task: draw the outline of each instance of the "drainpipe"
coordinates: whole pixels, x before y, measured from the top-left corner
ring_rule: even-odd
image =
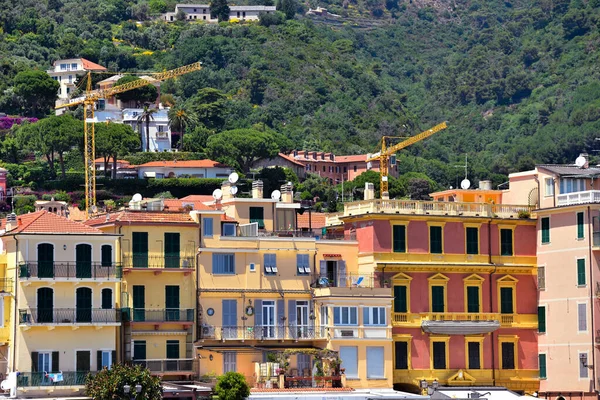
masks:
[[[552,180],[553,184],[553,206],[555,209],[556,205],[556,190],[555,186],[556,182],[556,180],[553,176]],[[540,191],[540,187],[539,182],[538,180],[538,192]],[[538,199],[541,199],[540,195],[542,194],[540,193],[538,193]],[[540,205],[541,205],[541,201],[539,200],[537,201],[540,201]]]
[[[493,312],[493,285],[492,276],[496,273],[497,269],[497,265],[492,262],[491,237],[491,225],[492,219],[489,219],[487,224],[488,236],[488,263],[494,266],[494,270],[490,272],[489,279],[489,298],[490,312]],[[492,386],[495,386],[496,375],[495,360],[495,341],[494,334],[492,331],[491,336],[492,376]]]
[[[591,210],[589,204],[587,208],[588,220],[589,227],[588,230],[588,245],[589,257],[590,293],[591,316],[592,336],[592,370],[593,376],[592,385],[593,383],[592,389],[595,393],[596,389],[596,361],[595,336],[594,313],[595,313],[594,306],[594,294],[593,281],[594,283],[593,274],[592,243],[592,235],[593,233],[591,219]]]
[[[534,181],[536,182],[538,197],[539,208],[541,208],[541,194],[539,180],[537,175],[534,176]]]
[[[201,214],[198,214],[198,222],[199,226],[198,231],[198,249],[196,252],[196,268],[195,272],[196,276],[196,293],[194,294],[196,299],[196,313],[197,317],[196,328],[196,340],[200,339],[201,325],[201,320],[199,312],[200,308],[200,293],[199,270],[199,264],[202,245],[202,221]]]
[[[13,326],[13,332],[12,355],[12,371],[14,372],[16,368],[16,347],[17,337],[18,311],[18,292],[17,294],[18,286],[18,280],[19,268],[18,263],[19,245],[17,235],[15,235],[14,238],[16,243],[15,260],[15,271],[14,294],[13,293],[14,301],[14,308],[13,315],[14,313]]]

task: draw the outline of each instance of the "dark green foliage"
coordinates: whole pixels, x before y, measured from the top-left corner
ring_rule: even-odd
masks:
[[[156,99],[158,94],[157,90],[155,86],[150,84],[142,87],[124,92],[116,95],[117,98],[123,101],[134,101],[139,104],[149,103],[153,103]],[[115,86],[122,85],[140,79],[140,78],[131,75],[127,75],[117,80]]]
[[[86,378],[86,394],[93,399],[98,400],[127,399],[125,398],[139,399],[158,400],[162,399],[162,389],[160,383],[160,378],[151,375],[149,370],[139,365],[135,366],[115,364],[109,369],[105,368],[94,376],[90,375]],[[133,394],[126,395],[123,389],[125,385],[130,385]],[[135,389],[136,385],[141,385],[142,389],[141,393],[137,394]]]
[[[116,167],[118,159],[139,149],[140,147],[140,140],[139,136],[129,125],[123,124],[96,124],[95,130],[96,156],[104,158],[106,164],[112,161],[112,178],[116,179]]]
[[[215,389],[215,393],[220,400],[242,400],[246,398],[250,395],[250,388],[243,375],[236,372],[227,372],[227,373],[219,377]]]
[[[229,8],[227,0],[212,0],[210,3],[210,12],[212,18],[218,18],[218,22],[227,21],[229,18],[230,8]]]
[[[238,129],[220,133],[210,136],[207,142],[206,152],[209,158],[218,161],[222,162],[243,172],[247,172],[254,161],[263,158],[271,158],[277,155],[280,147],[277,144],[276,138],[269,133],[250,129]]]
[[[59,83],[51,78],[46,72],[37,70],[19,72],[15,77],[13,83],[14,87],[14,91],[24,116],[40,117],[48,113],[51,107],[53,107],[59,87]]]

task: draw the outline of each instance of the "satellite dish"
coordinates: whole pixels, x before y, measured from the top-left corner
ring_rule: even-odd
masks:
[[[132,200],[134,202],[138,202],[142,201],[143,198],[141,194],[137,193],[133,195]]]
[[[231,184],[235,184],[239,179],[239,175],[235,172],[233,172],[229,175],[228,180]]]
[[[460,185],[463,190],[466,190],[470,188],[471,184],[469,180],[467,179],[463,179],[465,180],[462,180]]]
[[[584,167],[587,161],[585,157],[584,156],[580,156],[576,159],[575,163],[578,168],[580,168]]]
[[[281,196],[281,192],[278,190],[274,190],[271,195],[271,198],[274,200],[279,200]]]
[[[212,194],[213,198],[216,200],[220,200],[222,197],[222,190],[220,189],[215,189]]]
[[[237,186],[232,186],[230,189],[230,193],[233,195],[235,195],[238,191],[238,190]]]
[[[94,214],[98,212],[98,207],[95,205],[94,204],[91,208],[92,213],[94,213]]]

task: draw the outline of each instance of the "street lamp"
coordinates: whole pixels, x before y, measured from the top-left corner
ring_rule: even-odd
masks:
[[[431,385],[430,386],[426,379],[422,379],[419,383],[420,383],[420,388],[422,392],[422,395],[427,395],[431,396],[438,388],[439,387],[439,383],[437,379],[434,379]]]
[[[125,385],[124,385],[123,389],[126,396],[131,398],[132,399],[136,398],[141,392],[142,390],[142,386],[139,384],[138,383],[135,387],[135,396],[132,392],[131,394],[131,386],[127,384]]]

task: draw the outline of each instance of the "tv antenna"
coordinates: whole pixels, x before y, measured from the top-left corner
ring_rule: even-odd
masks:
[[[469,155],[465,154],[465,164],[463,165],[456,165],[453,167],[458,168],[464,168],[465,172],[464,179],[461,181],[460,186],[463,190],[466,190],[470,188],[471,183],[468,178],[468,156]]]

